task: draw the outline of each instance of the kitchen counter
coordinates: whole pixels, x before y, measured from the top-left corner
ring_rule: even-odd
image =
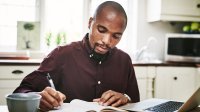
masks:
[[[189,67],[200,67],[200,63],[179,63],[171,62],[167,62],[153,63],[154,62],[148,63],[150,62],[146,63],[140,63],[142,62],[137,63],[134,63],[133,61],[133,66],[174,66]],[[20,60],[5,60],[1,59],[0,61],[0,65],[39,65],[42,61],[44,59],[36,59]]]
[[[35,59],[21,60],[2,60],[4,59],[0,60],[0,65],[39,65],[42,61],[44,59]]]
[[[133,66],[174,66],[187,67],[200,67],[200,63],[183,63],[169,62],[162,62],[160,63],[133,63]]]

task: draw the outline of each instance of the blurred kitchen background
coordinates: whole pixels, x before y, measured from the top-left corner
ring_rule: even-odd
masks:
[[[128,17],[128,25],[122,39],[117,47],[128,53],[132,59],[139,85],[142,100],[154,97],[185,101],[191,94],[200,85],[199,60],[185,63],[174,60],[172,63],[165,60],[166,53],[166,38],[168,34],[176,35],[177,33],[179,38],[183,35],[188,38],[193,37],[200,39],[200,0],[113,0],[120,3],[126,10]],[[0,0],[0,99],[3,99],[4,95],[12,91],[18,85],[23,77],[37,68],[44,57],[53,49],[59,45],[63,45],[68,44],[74,41],[81,40],[88,31],[88,19],[93,13],[97,6],[105,0]],[[200,56],[195,55],[195,60],[200,57]],[[0,104],[5,104],[5,101],[0,101]],[[183,44],[186,46],[192,46],[191,45]],[[198,46],[193,48],[198,48]]]
[[[88,30],[87,26],[89,17],[92,16],[93,13],[98,4],[106,0],[72,0],[74,1],[66,0],[0,0],[0,51],[11,51],[20,50],[22,53],[22,50],[29,50],[30,56],[34,58],[39,55],[53,49],[58,45],[69,43],[77,40],[81,40],[85,34]],[[194,0],[191,2],[187,0],[175,0],[177,1],[170,0],[166,1],[162,0],[153,1],[155,0],[115,0],[122,4],[126,11],[128,16],[128,26],[118,47],[122,49],[128,53],[134,61],[134,55],[145,46],[149,45],[146,51],[150,51],[155,61],[162,61],[164,58],[164,45],[165,35],[168,33],[182,33],[182,26],[188,22],[192,22],[199,19],[199,9],[195,7],[199,2],[198,0]],[[36,49],[26,48],[25,39],[23,39],[21,43],[18,40],[20,33],[18,26],[20,21],[25,22],[39,22],[39,32],[36,33],[40,34],[36,37],[39,44],[29,43],[30,45],[40,47]],[[22,46],[19,49],[18,44]],[[181,6],[177,6],[178,3]],[[58,42],[60,37],[60,43]],[[157,14],[155,17],[155,12]],[[190,18],[187,16],[191,16]]]

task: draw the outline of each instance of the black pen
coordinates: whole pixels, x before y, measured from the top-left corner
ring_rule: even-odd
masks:
[[[47,78],[49,82],[51,87],[55,89],[55,88],[52,78],[51,78],[49,73],[47,73]]]

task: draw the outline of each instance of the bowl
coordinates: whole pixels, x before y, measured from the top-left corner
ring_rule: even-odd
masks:
[[[9,111],[10,112],[37,112],[39,107],[41,96],[41,95],[34,93],[12,93],[14,94],[10,94],[6,95],[7,106]]]

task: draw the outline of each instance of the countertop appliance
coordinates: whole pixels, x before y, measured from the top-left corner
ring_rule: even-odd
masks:
[[[200,63],[200,34],[178,34],[173,33],[169,34],[166,34],[165,43],[165,61],[170,62],[181,62],[196,63]]]

